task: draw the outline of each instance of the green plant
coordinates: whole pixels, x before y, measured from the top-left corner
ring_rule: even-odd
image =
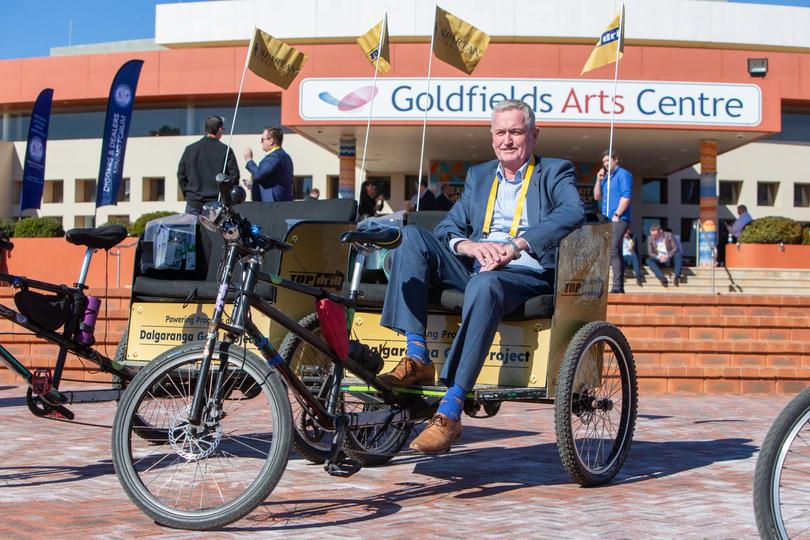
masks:
[[[11,220],[3,218],[0,218],[0,237],[12,237],[14,233],[15,226],[15,222]]]
[[[123,225],[127,230],[129,235],[131,235],[132,224],[127,217],[122,217],[110,216],[107,222],[101,225],[102,226],[111,225],[115,224],[116,225]]]
[[[802,242],[800,242],[804,245],[810,245],[810,226],[808,226],[803,229],[802,236]]]
[[[21,238],[45,238],[62,236],[65,234],[59,222],[55,219],[51,217],[33,217],[23,219],[17,222],[14,229],[14,237]]]
[[[800,244],[802,241],[802,228],[800,223],[790,218],[772,216],[754,220],[747,226],[743,230],[740,236],[740,243],[756,243],[775,244],[779,243],[790,244]]]
[[[155,219],[177,214],[177,212],[165,211],[157,211],[144,214],[137,219],[128,229],[129,234],[132,236],[138,236],[142,235],[148,222]]]

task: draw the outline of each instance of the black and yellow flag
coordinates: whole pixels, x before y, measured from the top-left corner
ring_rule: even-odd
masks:
[[[248,68],[257,75],[274,84],[287,89],[299,73],[307,58],[306,54],[256,28],[249,57]]]
[[[463,71],[468,74],[472,73],[485,53],[491,38],[485,33],[459,18],[436,6],[436,10],[433,43],[433,53],[441,60]]]
[[[589,71],[617,61],[622,58],[623,54],[624,40],[624,6],[622,6],[622,11],[614,18],[601,35],[582,70],[581,75]]]
[[[387,18],[387,14],[386,17],[364,34],[356,39],[357,42],[372,65],[377,67],[379,73],[384,74],[388,72],[390,68],[389,40]]]

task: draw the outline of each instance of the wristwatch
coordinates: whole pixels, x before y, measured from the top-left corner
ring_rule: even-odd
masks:
[[[522,251],[515,241],[515,240],[510,238],[505,242],[508,244],[512,246],[515,252],[515,253],[519,253]]]

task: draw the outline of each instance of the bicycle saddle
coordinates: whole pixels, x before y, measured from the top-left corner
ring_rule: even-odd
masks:
[[[341,235],[340,240],[343,243],[351,243],[370,244],[389,249],[396,248],[401,242],[401,233],[399,229],[386,227],[379,227],[375,228],[346,232]]]
[[[103,249],[108,250],[121,242],[127,235],[127,231],[124,226],[117,224],[113,224],[96,228],[78,229],[72,229],[66,232],[66,240],[71,243],[77,245],[81,245],[95,249]]]

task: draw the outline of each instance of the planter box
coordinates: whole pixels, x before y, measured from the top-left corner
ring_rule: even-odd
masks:
[[[9,253],[4,255],[5,259],[0,265],[9,273],[51,283],[73,285],[78,278],[86,248],[68,243],[64,238],[11,238],[15,248]],[[94,254],[85,284],[94,288],[105,288],[105,259],[107,264],[108,287],[131,287],[135,250],[135,246],[120,249],[120,257],[111,255],[118,252],[119,247],[135,243],[137,238],[129,237],[111,250],[109,255],[102,250]]]
[[[730,268],[763,268],[786,269],[810,269],[810,245],[787,245],[781,246],[777,244],[727,244],[726,249],[726,266]]]

